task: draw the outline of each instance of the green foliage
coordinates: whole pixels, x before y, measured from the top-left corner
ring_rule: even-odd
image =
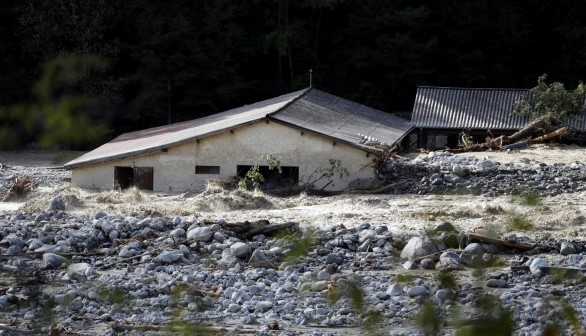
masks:
[[[377,311],[370,310],[365,300],[365,295],[359,279],[350,279],[338,282],[334,285],[330,286],[327,296],[328,301],[332,304],[335,304],[339,300],[344,298],[349,300],[351,306],[362,318],[361,328],[365,331],[367,335],[377,335],[380,331],[378,327],[383,320],[382,315]]]
[[[83,94],[75,93],[75,87],[84,77],[103,70],[106,66],[105,62],[97,57],[89,55],[84,57],[72,56],[60,56],[45,64],[42,76],[35,87],[33,94],[34,102],[25,104],[17,104],[10,107],[0,108],[0,120],[3,124],[0,128],[0,149],[7,149],[20,148],[27,142],[37,142],[42,149],[52,149],[65,146],[78,146],[96,142],[104,137],[107,132],[106,127],[89,114],[93,103],[92,98]]]
[[[542,198],[538,192],[532,190],[514,189],[511,194],[519,199],[522,204],[532,206],[536,206],[542,204]]]
[[[310,251],[314,248],[317,242],[317,238],[315,234],[315,230],[311,228],[307,228],[301,235],[297,234],[292,236],[282,237],[279,238],[289,249],[284,258],[284,263],[289,264],[293,264],[297,262],[300,258],[307,256]]]
[[[562,301],[562,309],[566,319],[570,325],[574,333],[574,335],[578,336],[582,336],[586,335],[584,329],[584,328],[581,324],[578,316],[576,312],[570,304],[566,301]]]
[[[266,154],[261,156],[260,160],[253,166],[249,170],[246,174],[244,178],[240,180],[238,184],[241,189],[247,189],[250,184],[255,190],[259,190],[262,185],[265,181],[264,177],[260,171],[260,163],[264,163],[268,164],[269,170],[277,169],[280,175],[282,171],[281,165],[279,160],[271,154]]]
[[[559,82],[555,82],[550,84],[546,84],[547,74],[539,76],[537,86],[531,89],[523,95],[522,99],[514,104],[514,111],[519,114],[523,115],[527,115],[534,119],[541,117],[548,119],[562,119],[575,114],[583,112],[585,108],[586,88],[581,81],[574,90],[566,90],[563,84]]]
[[[396,281],[399,283],[406,283],[410,282],[414,280],[414,276],[407,274],[397,274],[395,278],[395,282]]]
[[[438,272],[436,276],[436,279],[439,283],[441,288],[445,288],[453,290],[457,290],[457,283],[455,278],[452,272]]]
[[[416,325],[423,331],[426,336],[435,336],[440,335],[442,328],[442,322],[440,318],[439,319],[440,314],[439,310],[434,306],[432,302],[426,301],[423,306],[420,312],[416,316],[414,320]]]
[[[533,223],[528,219],[524,216],[519,214],[513,214],[508,217],[508,218],[506,222],[506,227],[507,231],[531,231],[535,229],[535,227]]]

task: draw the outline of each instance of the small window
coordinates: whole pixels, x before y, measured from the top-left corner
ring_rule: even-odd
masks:
[[[196,166],[195,169],[195,173],[198,174],[220,174],[220,166]]]

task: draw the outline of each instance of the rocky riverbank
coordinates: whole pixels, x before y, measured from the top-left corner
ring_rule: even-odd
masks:
[[[450,335],[465,329],[477,335],[483,327],[510,327],[515,335],[543,335],[546,330],[568,335],[577,333],[567,318],[572,310],[581,325],[586,324],[586,289],[584,285],[586,266],[586,205],[583,184],[584,169],[581,158],[562,164],[521,160],[510,165],[494,159],[435,154],[409,162],[389,162],[389,177],[399,180],[411,177],[408,188],[395,195],[340,195],[332,197],[299,196],[283,198],[210,186],[205,193],[173,195],[146,193],[137,190],[98,192],[76,190],[63,183],[67,173],[51,174],[59,170],[12,165],[0,170],[2,183],[6,186],[14,175],[35,175],[41,186],[15,210],[0,212],[0,254],[3,278],[0,293],[1,328],[4,334],[48,334],[51,327],[56,335],[72,332],[82,335],[147,334],[158,335],[197,328],[236,334],[279,335],[360,335],[377,332],[386,335],[422,335],[435,324],[444,330],[439,334]],[[275,235],[268,231],[248,237],[232,230],[229,223],[266,220],[273,224],[297,222]],[[531,205],[520,195],[509,195],[516,188],[540,192]],[[426,311],[424,327],[413,319]],[[506,242],[530,247],[526,250],[508,246]],[[449,179],[458,176],[461,187]],[[477,239],[478,235],[502,240]],[[448,192],[462,188],[468,192]]]

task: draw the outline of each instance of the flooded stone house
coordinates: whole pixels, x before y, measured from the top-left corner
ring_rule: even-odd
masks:
[[[76,187],[103,190],[135,186],[142,189],[165,192],[200,191],[204,189],[208,179],[242,176],[255,164],[259,164],[262,173],[268,170],[259,159],[268,153],[280,161],[282,173],[275,177],[296,184],[308,183],[331,160],[336,160],[349,171],[347,176],[333,176],[332,181],[319,180],[314,187],[329,190],[345,190],[351,182],[372,180],[376,178],[374,159],[386,150],[400,145],[401,141],[414,128],[408,120],[311,88],[307,88],[277,97],[205,117],[187,121],[123,134],[109,142],[63,165],[72,171],[71,185]]]

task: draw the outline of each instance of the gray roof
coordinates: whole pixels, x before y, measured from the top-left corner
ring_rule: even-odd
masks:
[[[202,138],[224,131],[256,122],[266,118],[341,141],[365,150],[373,150],[363,144],[363,135],[378,139],[383,144],[394,145],[414,127],[407,120],[310,88],[309,88],[206,117],[183,122],[124,134],[105,144],[65,164],[65,168],[72,168],[89,164],[108,161],[133,156],[156,152],[172,146]]]
[[[455,88],[419,86],[417,90],[413,113],[412,122],[416,127],[427,128],[460,129],[516,130],[521,128],[528,122],[528,117],[513,114],[513,103],[520,99],[527,89],[497,89],[475,88]]]
[[[359,144],[365,136],[376,139],[381,143],[392,146],[411,130],[412,126],[408,120],[356,103],[338,97],[318,90],[312,89],[291,104],[271,116],[274,119],[345,142],[351,144]]]

